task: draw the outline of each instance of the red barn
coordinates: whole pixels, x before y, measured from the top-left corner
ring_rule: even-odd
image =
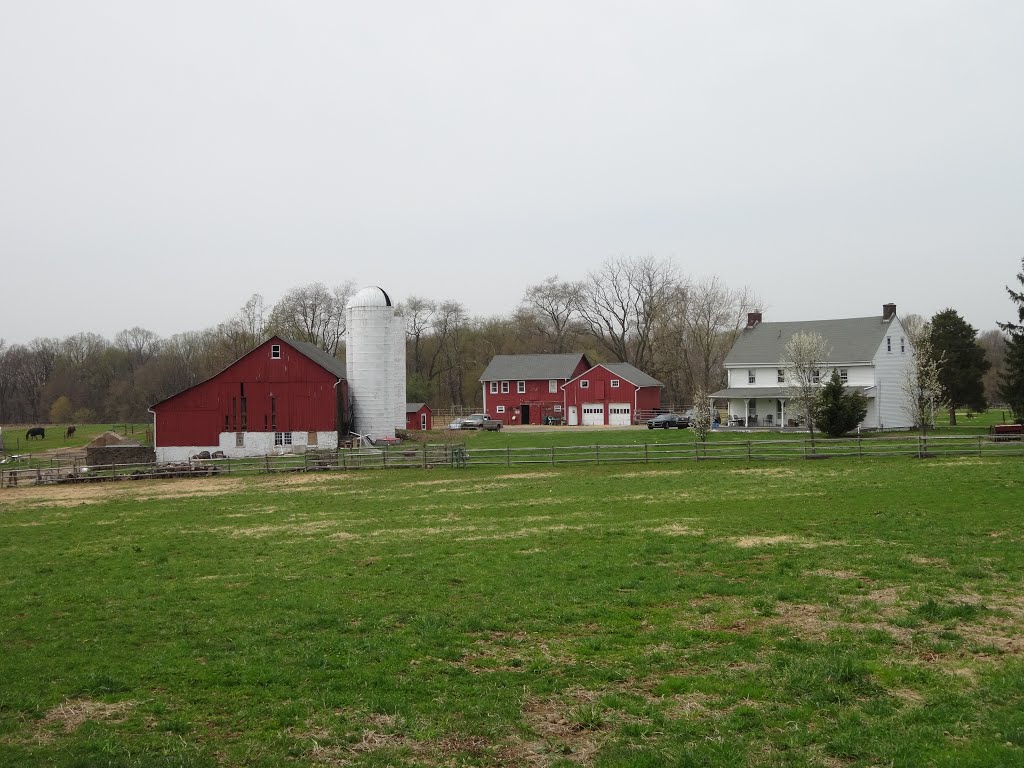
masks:
[[[548,418],[562,419],[565,414],[562,387],[569,380],[590,368],[591,364],[583,353],[558,354],[496,355],[490,362],[480,378],[483,390],[483,411],[507,425],[526,424],[541,424]]]
[[[406,429],[409,431],[423,431],[432,429],[432,410],[424,403],[406,403]]]
[[[662,383],[628,363],[606,363],[597,365],[575,377],[564,385],[567,425],[630,425],[637,411],[657,409],[660,405]]]
[[[337,449],[338,431],[347,429],[348,409],[348,390],[344,364],[312,344],[287,340],[274,336],[211,378],[153,405],[150,410],[154,415],[154,438],[157,462],[180,461],[201,451],[221,451],[229,457],[253,456],[304,451],[308,448]]]

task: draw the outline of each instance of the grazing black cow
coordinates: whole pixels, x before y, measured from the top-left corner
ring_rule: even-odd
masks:
[[[35,427],[27,430],[26,435],[26,441],[35,437],[39,437],[41,439],[45,439],[45,432],[44,428],[40,427]]]
[[[76,425],[71,425],[66,428],[65,435],[65,439],[73,437],[76,431]]]

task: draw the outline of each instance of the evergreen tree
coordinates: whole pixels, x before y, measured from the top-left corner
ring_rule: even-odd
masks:
[[[1018,420],[1024,422],[1024,291],[1018,293],[1007,286],[1006,290],[1017,307],[1019,323],[998,323],[999,327],[1008,334],[1004,373],[999,391],[999,395],[1011,409]],[[1024,286],[1024,258],[1021,259],[1022,271],[1016,275],[1018,281]]]
[[[956,407],[965,406],[982,412],[987,406],[984,395],[983,376],[990,366],[986,358],[984,349],[977,343],[975,329],[954,310],[950,308],[935,315],[931,321],[931,341],[937,358],[941,360],[939,379],[943,395],[949,410],[950,425],[956,426]]]
[[[867,399],[859,390],[846,393],[837,370],[833,370],[830,380],[821,389],[815,407],[814,419],[821,431],[830,437],[839,437],[853,430],[863,421],[867,414]]]

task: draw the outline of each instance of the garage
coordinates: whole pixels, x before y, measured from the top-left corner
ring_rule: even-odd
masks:
[[[584,403],[582,406],[582,423],[584,426],[591,425],[604,425],[604,404]]]
[[[628,426],[631,424],[631,411],[630,404],[626,403],[610,403],[608,407],[608,421],[609,425]]]

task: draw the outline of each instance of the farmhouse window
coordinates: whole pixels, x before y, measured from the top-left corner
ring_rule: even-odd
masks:
[[[508,394],[510,390],[508,381],[501,381],[501,394]]]
[[[754,384],[756,381],[756,373],[754,369],[748,369],[747,373],[748,377],[748,384]]]
[[[820,383],[820,369],[815,368],[812,372],[812,383]]]
[[[244,432],[236,432],[235,435],[236,447],[240,448],[244,447]]]
[[[846,384],[848,381],[848,369],[843,368],[839,370],[840,378],[841,383]]]
[[[496,413],[502,414],[505,413],[505,406],[503,405],[499,405],[497,406],[496,407]]]
[[[579,385],[580,389],[585,389],[589,388],[589,380],[581,380]]]
[[[524,394],[526,391],[526,381],[517,381],[517,394]]]
[[[619,388],[620,384],[620,380],[618,379],[611,379],[610,382],[610,388]]]
[[[558,389],[558,379],[550,379],[548,382],[548,393],[557,393]]]
[[[281,359],[281,346],[277,344],[271,346],[271,359]]]
[[[900,341],[900,349],[901,353],[905,353],[905,338],[901,336]]]
[[[781,384],[785,383],[785,369],[777,369],[777,383]]]
[[[491,381],[490,384],[489,390],[491,394],[498,394],[498,381]]]
[[[891,337],[886,337],[887,351],[887,352],[891,352],[892,350]]]

